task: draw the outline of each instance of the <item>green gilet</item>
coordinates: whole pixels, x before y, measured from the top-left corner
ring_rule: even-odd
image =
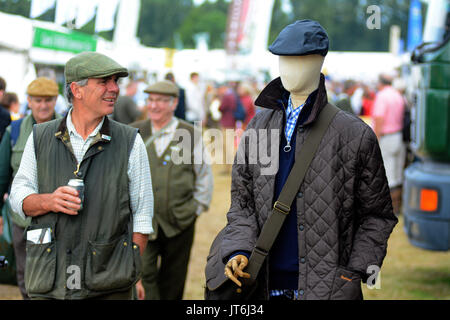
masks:
[[[33,125],[37,123],[31,114],[25,117],[22,121],[20,128],[19,135],[15,144],[11,150],[11,158],[10,162],[12,170],[12,177],[11,182],[15,176],[20,166],[21,159],[28,139],[33,129]],[[9,212],[12,219],[14,223],[20,227],[25,228],[30,224],[31,218],[24,219],[18,214],[10,210]],[[55,112],[54,119],[60,119],[63,117]],[[7,129],[10,134],[11,132],[11,125]]]
[[[60,186],[67,185],[69,179],[78,178],[84,180],[85,187],[83,209],[75,216],[51,212],[38,217],[34,217],[28,230],[33,229],[50,228],[52,232],[52,241],[45,244],[37,244],[27,241],[27,251],[25,275],[25,285],[30,296],[63,299],[79,299],[88,298],[129,289],[138,279],[140,271],[140,256],[138,246],[132,243],[132,215],[130,204],[127,169],[129,156],[138,130],[105,118],[102,128],[94,139],[80,164],[77,177],[74,173],[77,167],[77,161],[73,153],[66,124],[66,118],[45,123],[34,126],[33,133],[36,156],[39,193],[51,193]]]
[[[188,163],[175,164],[172,160],[172,152],[178,152],[179,145],[179,141],[172,140],[160,158],[158,157],[155,148],[154,142],[147,144],[148,139],[152,137],[152,133],[150,120],[141,120],[130,125],[138,128],[143,139],[146,144],[150,167],[152,181],[154,200],[154,207],[153,228],[155,233],[150,236],[150,240],[157,238],[158,227],[162,229],[167,238],[175,236],[195,222],[197,216],[196,211],[198,204],[193,196],[195,185],[195,176],[193,164],[194,128],[192,125],[182,120],[178,119],[179,123],[176,130],[183,130],[191,137],[190,155]]]

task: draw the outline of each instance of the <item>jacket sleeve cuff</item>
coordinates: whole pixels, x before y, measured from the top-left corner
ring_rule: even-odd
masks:
[[[363,283],[366,283],[368,278],[369,278],[370,275],[365,272],[361,271],[362,270],[348,269],[349,270],[359,275],[360,275],[361,279]]]
[[[238,255],[243,255],[247,257],[248,259],[250,256],[250,252],[246,251],[236,251],[227,258],[225,259],[224,263],[226,263],[231,259]]]

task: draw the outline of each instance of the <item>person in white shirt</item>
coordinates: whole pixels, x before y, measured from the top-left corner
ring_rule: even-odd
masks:
[[[185,89],[186,93],[186,120],[192,123],[199,122],[199,121],[204,122],[205,120],[205,105],[204,92],[200,85],[200,80],[199,75],[196,71],[190,74],[190,81]]]
[[[58,299],[84,299],[89,298],[112,299],[131,299],[133,285],[139,279],[140,269],[139,251],[143,253],[147,244],[148,234],[152,233],[153,196],[150,172],[145,146],[139,133],[130,127],[108,119],[107,115],[112,113],[115,102],[119,94],[118,78],[128,76],[128,71],[110,58],[95,52],[85,52],[75,56],[66,63],[65,71],[67,100],[73,105],[65,118],[36,125],[27,141],[20,166],[11,187],[11,206],[19,215],[32,217],[31,225],[27,229],[27,265],[25,277],[25,285],[31,298]],[[84,180],[84,194],[67,185],[69,179]],[[41,236],[35,237],[37,231]]]

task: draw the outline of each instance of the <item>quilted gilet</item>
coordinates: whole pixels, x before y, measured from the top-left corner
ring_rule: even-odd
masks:
[[[103,125],[95,137],[79,166],[78,175],[73,171],[77,169],[77,161],[73,153],[65,118],[36,125],[33,129],[33,134],[37,165],[37,172],[39,193],[50,193],[74,178],[83,179],[85,184],[83,207],[76,216],[53,212],[33,218],[29,230],[50,228],[52,234],[50,243],[37,244],[27,241],[27,252],[25,282],[28,294],[33,298],[68,299],[84,299],[127,290],[137,281],[140,275],[140,263],[139,246],[132,244],[133,219],[129,198],[127,169],[129,156],[138,130],[105,118]]]
[[[179,234],[194,223],[197,217],[196,213],[197,203],[193,196],[195,185],[195,175],[193,167],[194,160],[192,158],[186,163],[175,164],[172,158],[173,149],[177,148],[180,142],[175,139],[170,142],[163,154],[159,158],[156,152],[154,143],[146,144],[147,154],[149,159],[154,193],[154,211],[153,228],[154,232],[150,237],[151,241],[158,237],[158,229],[161,228],[166,236],[170,238]],[[129,125],[138,128],[145,143],[149,138],[154,137],[151,128],[151,123],[148,119],[135,122]],[[194,126],[180,119],[176,130],[186,130],[190,137],[194,137]],[[194,145],[191,140],[191,158],[194,155],[193,150]]]

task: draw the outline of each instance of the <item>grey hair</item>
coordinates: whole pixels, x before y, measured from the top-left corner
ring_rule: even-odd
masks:
[[[70,86],[71,86],[71,83],[66,83],[65,85],[64,94],[67,101],[69,105],[72,105],[73,99],[74,98],[73,93]],[[78,86],[83,87],[87,85],[88,81],[88,79],[85,79],[75,82]]]

